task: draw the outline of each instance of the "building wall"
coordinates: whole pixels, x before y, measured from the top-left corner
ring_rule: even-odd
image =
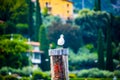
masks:
[[[42,53],[44,52],[39,50],[40,43],[38,42],[28,41],[27,44],[30,45],[31,49],[28,50],[27,54],[32,62],[32,63],[36,65],[41,64],[41,54],[44,54]],[[31,55],[31,53],[32,53],[32,54]]]
[[[55,16],[59,16],[64,19],[73,18],[73,3],[69,1],[65,0],[39,0],[40,2],[41,10],[45,9],[47,7],[50,14],[54,15]]]

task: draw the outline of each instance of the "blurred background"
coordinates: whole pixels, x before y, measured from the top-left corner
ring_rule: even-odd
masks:
[[[120,78],[120,0],[0,0],[0,80],[36,80],[41,79],[46,80],[50,80],[50,61],[48,53],[48,50],[57,48],[57,41],[61,33],[64,35],[65,43],[63,47],[69,49],[69,57],[68,55],[69,63],[69,76],[70,80],[119,80]]]

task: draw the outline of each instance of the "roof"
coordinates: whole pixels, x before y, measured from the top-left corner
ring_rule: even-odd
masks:
[[[40,46],[40,43],[39,42],[35,42],[31,41],[32,42],[28,42],[26,43],[34,46]]]
[[[39,48],[40,44],[39,42],[35,42],[31,41],[29,42],[25,42],[29,45],[34,46],[38,46]],[[31,49],[33,50],[29,50],[26,52],[38,53],[44,53],[44,52],[38,49]]]
[[[38,53],[45,53],[43,51],[37,50],[29,50],[26,52]]]

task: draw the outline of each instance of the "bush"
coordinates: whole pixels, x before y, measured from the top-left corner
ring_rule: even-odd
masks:
[[[97,59],[97,55],[94,51],[94,53],[90,53],[90,49],[89,51],[86,47],[81,47],[83,48],[80,48],[79,52],[76,54],[74,54],[70,49],[69,62],[69,68],[71,71],[74,70],[87,69],[95,67],[97,67],[97,63],[95,62]]]
[[[8,74],[8,68],[6,67],[4,67],[0,69],[0,74],[4,76]]]
[[[70,73],[69,76],[69,78],[77,78],[76,74],[74,73]]]
[[[88,70],[82,70],[76,74],[78,75],[76,76],[81,77],[88,77]]]
[[[102,78],[103,76],[103,72],[96,68],[92,68],[94,69],[90,69],[88,73],[89,74],[88,77],[94,78],[94,77],[98,78]]]
[[[18,74],[22,76],[29,76],[32,72],[32,67],[23,67],[22,70],[18,70]]]
[[[0,70],[0,74],[4,76],[9,74],[9,72],[13,73],[17,71],[18,70],[8,67],[2,67]]]
[[[114,80],[111,78],[75,78],[73,79],[69,79],[72,80]]]
[[[43,79],[44,80],[48,80],[49,78],[50,77],[46,74],[42,72],[35,71],[34,73],[33,71],[33,75],[32,80]]]
[[[4,67],[0,69],[0,74],[4,76],[9,74],[10,71],[12,74],[17,74],[21,76],[29,76],[32,72],[32,68],[30,67],[24,67],[21,69],[16,69],[8,67]]]
[[[118,77],[119,79],[120,77],[120,71],[119,70],[115,70],[117,71],[114,71],[114,76]]]
[[[10,75],[6,75],[8,76],[5,76],[5,80],[19,80],[14,76]]]
[[[0,80],[3,80],[4,78],[1,74],[0,76]]]
[[[19,80],[30,80],[30,77],[23,77]]]
[[[103,77],[106,78],[112,78],[113,77],[113,73],[109,71],[103,70],[105,71],[101,71],[103,72]]]
[[[79,71],[77,74],[78,77],[82,77],[86,78],[90,77],[91,78],[109,78],[113,77],[113,73],[108,71],[102,70],[100,70],[96,68],[91,68],[93,69],[83,70]]]

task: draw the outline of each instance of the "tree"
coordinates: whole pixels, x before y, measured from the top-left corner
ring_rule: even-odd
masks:
[[[38,39],[39,35],[38,37],[39,31],[39,29],[42,24],[42,20],[41,15],[42,17],[41,12],[41,10],[39,2],[39,0],[36,0],[36,13],[35,11],[36,15],[36,19],[35,22],[36,20],[35,27],[35,32],[34,30],[35,34],[34,36],[35,36],[34,40],[36,41],[40,41]]]
[[[113,20],[111,21],[113,21],[112,34],[112,38],[113,42],[117,43],[115,44],[118,45],[120,41],[120,36],[119,38],[120,34],[120,21],[119,23],[120,19],[120,16],[114,16]]]
[[[110,6],[112,9],[110,10],[114,13],[113,14],[120,16],[120,8],[119,4],[120,6],[120,1],[118,0],[110,0]]]
[[[104,42],[103,38],[103,34],[102,29],[99,29],[98,38],[98,42],[97,46],[98,44],[97,50],[98,48],[98,68],[100,69],[104,69],[105,68],[104,55],[104,47],[103,43],[104,45],[103,40]]]
[[[59,16],[55,16],[49,15],[51,16],[45,16],[43,20],[43,24],[46,25],[47,28],[49,26],[53,24],[51,23],[57,22],[61,22],[62,24],[62,21],[60,17]]]
[[[0,35],[3,34],[7,33],[6,32],[6,30],[7,24],[3,22],[1,22],[0,25]]]
[[[28,29],[28,24],[22,24],[20,23],[16,25],[16,30],[17,34],[21,34],[25,36],[28,36],[28,31],[29,27]]]
[[[26,23],[27,21],[27,16],[28,10],[27,12],[28,9],[27,4],[25,0],[0,0],[0,20],[2,20],[6,22],[7,21],[11,21],[15,23]],[[23,18],[24,16],[24,20]]]
[[[10,21],[5,21],[7,22],[0,23],[0,30],[1,32],[0,33],[1,35],[4,34],[16,33],[16,27],[14,23]]]
[[[92,43],[96,46],[97,37],[99,28],[101,28],[105,37],[106,37],[106,25],[108,24],[109,14],[110,13],[105,12],[101,11],[103,12],[97,11],[95,11],[87,9],[84,9],[80,11],[79,12],[78,16],[75,20],[75,22],[80,28],[82,39],[83,37],[84,44]]]
[[[2,34],[6,34],[17,33],[18,29],[17,31],[18,27],[16,29],[16,24],[20,23],[23,24],[27,23],[28,21],[28,15],[27,17],[28,13],[28,3],[27,5],[26,0],[0,0],[0,26],[1,24],[0,32],[1,36]],[[24,16],[24,20],[23,18]]]
[[[42,58],[41,66],[42,70],[44,70],[45,71],[51,69],[49,67],[50,65],[49,60],[50,62],[48,54],[49,45],[47,36],[46,31],[46,29],[44,25],[41,25],[40,28],[39,38],[40,44],[40,50],[44,52],[44,54],[42,54],[41,60]]]
[[[49,26],[48,29],[48,37],[50,41],[50,43],[55,43],[57,46],[57,41],[59,38],[60,34],[63,34],[64,36],[65,42],[64,46],[65,48],[68,47],[72,49],[76,54],[82,44],[81,33],[79,29],[79,27],[70,25],[71,24],[62,24],[59,22],[53,22],[55,23],[51,23],[53,24]]]
[[[101,0],[95,0],[95,4],[94,9],[96,11],[100,11],[101,9]]]
[[[15,68],[21,68],[21,67],[29,65],[29,61],[27,56],[24,56],[20,53],[24,53],[24,55],[28,48],[28,45],[23,42],[15,41],[17,40],[11,40],[13,41],[6,39],[2,39],[4,40],[0,40],[0,65],[1,63],[0,68],[4,66]]]
[[[34,23],[33,17],[33,13],[34,9],[33,11],[34,6],[33,2],[30,1],[32,0],[28,0],[29,7],[28,5],[29,8],[28,13],[29,11],[28,15],[28,19],[29,31],[29,36],[31,39],[32,40],[33,40],[34,28],[33,22]]]
[[[111,34],[113,24],[112,19],[113,21],[113,15],[111,13],[111,16],[109,20],[109,23],[107,27],[107,35],[106,44],[107,44],[106,48],[107,46],[106,51],[106,69],[112,71],[113,71],[113,60],[112,47],[112,38],[111,36],[112,32]]]

